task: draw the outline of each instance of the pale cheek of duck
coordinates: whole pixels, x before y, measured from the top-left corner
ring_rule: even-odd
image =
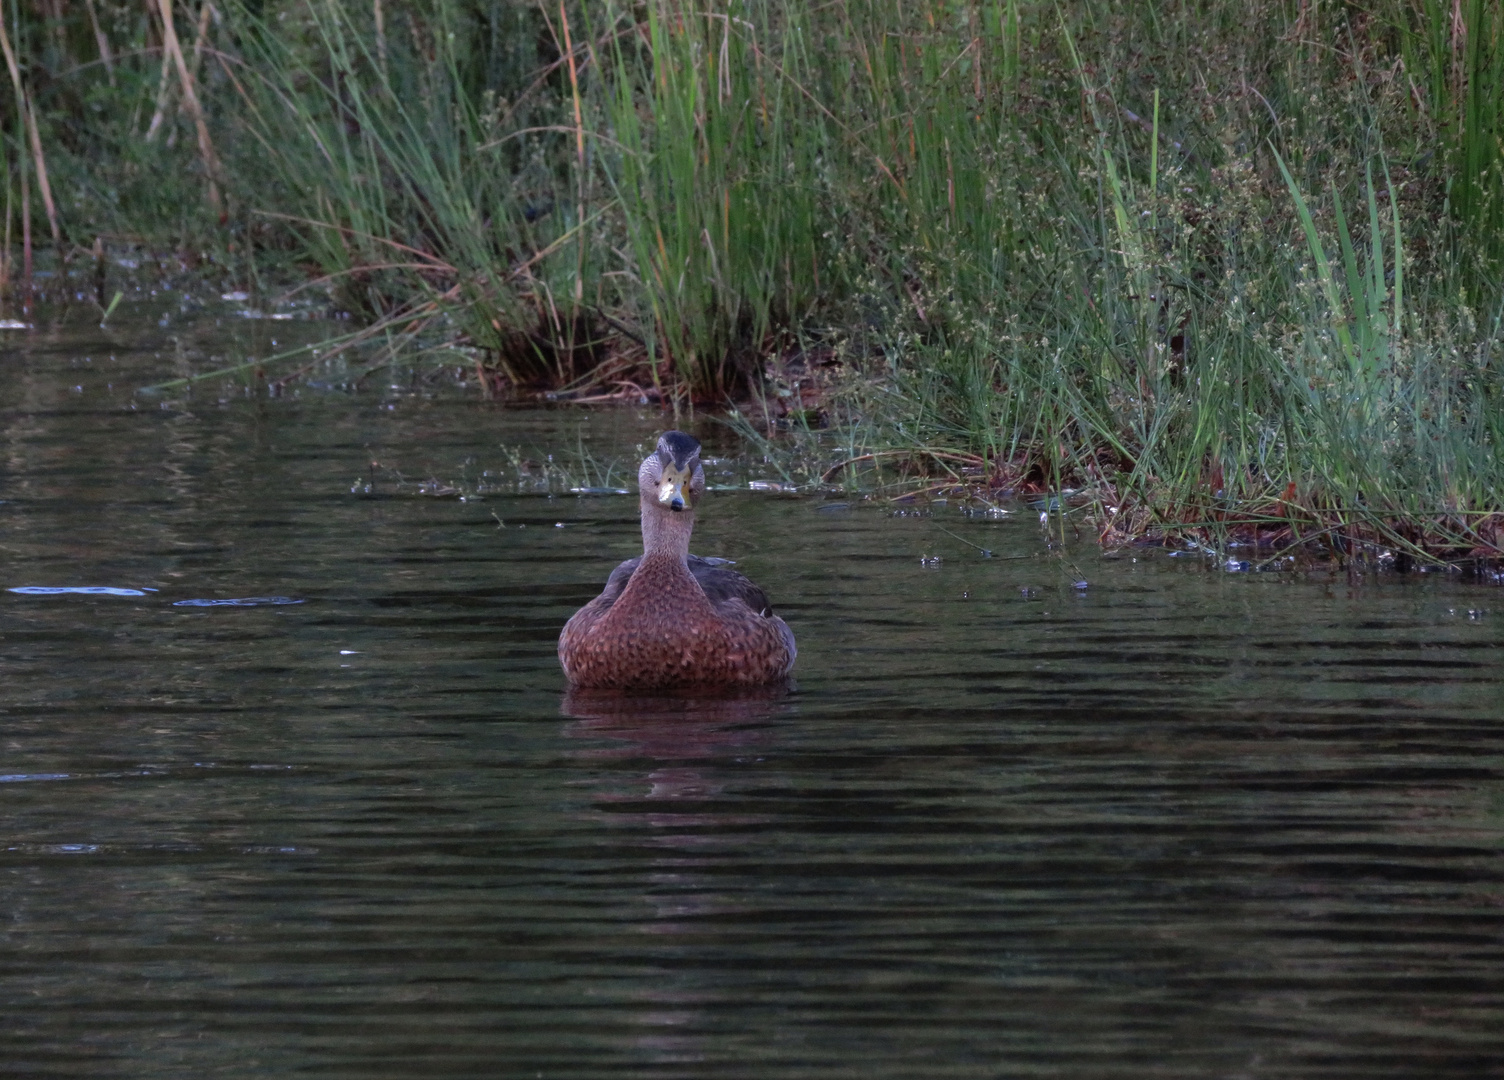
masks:
[[[694,503],[693,484],[694,474],[688,469],[681,470],[670,464],[663,466],[657,486],[656,499],[658,504],[672,510],[681,511],[692,507]]]

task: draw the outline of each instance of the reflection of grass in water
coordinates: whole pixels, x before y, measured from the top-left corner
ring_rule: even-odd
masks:
[[[745,420],[732,418],[727,424],[738,437],[739,446],[717,453],[707,447],[701,454],[710,490],[746,489],[803,494],[869,494],[881,497],[896,497],[935,487],[935,478],[924,469],[925,452],[871,451],[851,442],[849,433],[816,430],[802,426],[770,437]],[[438,497],[482,497],[488,494],[636,494],[638,464],[652,448],[651,442],[637,443],[617,453],[602,454],[578,437],[574,442],[538,446],[502,445],[502,463],[481,468],[473,460],[445,478],[415,479],[381,466],[379,476],[400,493]],[[956,470],[952,484],[966,481],[962,470]],[[670,428],[674,419],[665,415],[661,427]],[[854,467],[842,467],[856,457]]]
[[[515,491],[559,493],[630,493],[635,491],[637,467],[642,454],[605,457],[597,455],[580,438],[573,447],[551,452],[524,453],[520,447],[503,446]]]
[[[513,445],[500,446],[501,463],[486,465],[472,457],[442,475],[411,475],[398,467],[374,461],[366,473],[355,479],[351,489],[354,494],[480,500],[489,495],[543,494],[552,495],[575,493],[622,494],[636,490],[637,449],[622,455],[601,456],[592,451],[580,437],[573,446],[550,451]]]
[[[813,428],[801,418],[782,428],[771,431],[758,425],[747,413],[733,412],[726,424],[744,441],[743,466],[749,476],[763,477],[787,491],[869,494],[891,498],[960,486],[979,487],[984,474],[984,459],[974,453],[898,445],[864,417],[853,417],[849,424],[824,430]]]

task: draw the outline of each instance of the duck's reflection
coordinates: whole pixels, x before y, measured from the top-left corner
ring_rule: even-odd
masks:
[[[572,691],[564,697],[560,711],[571,719],[565,735],[590,742],[571,756],[588,769],[595,820],[616,832],[621,857],[636,864],[623,868],[642,913],[633,928],[651,942],[641,959],[658,974],[632,987],[624,1004],[625,1042],[661,1065],[702,1060],[716,1014],[734,1004],[736,973],[726,970],[723,955],[728,928],[757,920],[756,889],[739,889],[737,880],[756,881],[756,841],[774,818],[755,797],[738,792],[749,780],[764,788],[767,756],[776,742],[780,719],[794,710],[787,685],[731,696],[630,695],[607,691]]]
[[[569,737],[610,742],[577,752],[582,761],[640,761],[648,768],[644,775],[613,770],[599,777],[603,785],[592,794],[596,804],[632,804],[647,799],[650,807],[638,813],[618,811],[612,816],[618,824],[647,824],[660,829],[667,826],[724,826],[761,820],[761,816],[730,812],[724,807],[694,806],[721,797],[727,783],[755,763],[773,736],[775,719],[791,708],[787,683],[729,695],[645,695],[619,691],[573,690],[565,695],[560,711],[576,720],[565,729]],[[691,834],[657,833],[652,843],[681,849],[700,846],[702,840]],[[637,779],[646,779],[645,792]]]
[[[780,684],[733,696],[645,695],[603,690],[572,690],[564,696],[560,712],[576,720],[565,729],[569,737],[610,741],[607,745],[582,749],[577,756],[585,760],[641,759],[661,764],[647,773],[649,787],[645,797],[652,800],[690,800],[711,798],[722,790],[723,781],[716,778],[716,771],[760,750],[772,736],[771,722],[790,708],[788,685]],[[601,792],[603,800],[643,797],[641,793],[614,795]]]
[[[754,723],[768,719],[790,707],[790,694],[795,690],[791,682],[785,681],[767,685],[714,693],[687,691],[680,693],[571,688],[563,695],[561,713],[586,723],[606,725],[598,730],[614,730],[616,725],[629,732],[638,731],[644,724],[656,728],[660,723],[679,720],[729,724]]]

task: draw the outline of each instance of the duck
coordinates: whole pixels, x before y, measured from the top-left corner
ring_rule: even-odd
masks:
[[[706,488],[699,441],[682,431],[662,433],[654,450],[642,462],[637,475],[644,554],[620,563],[610,574],[602,592],[569,618],[558,639],[558,657],[569,684],[574,688],[628,690],[693,690],[764,686],[786,679],[798,655],[793,633],[783,619],[774,614],[764,590],[720,560],[702,558],[688,553],[697,508]]]

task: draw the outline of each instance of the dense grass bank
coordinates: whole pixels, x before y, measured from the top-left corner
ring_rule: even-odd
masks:
[[[797,479],[833,483],[918,475],[983,491],[1076,491],[1063,505],[1109,541],[1178,531],[1210,544],[1314,542],[1347,557],[1497,559],[1504,544],[1504,348],[1503,13],[1484,0],[1164,4],[988,2],[503,3],[236,0],[178,11],[42,0],[6,9],[19,65],[4,113],[8,257],[17,251],[21,204],[29,199],[31,231],[73,250],[132,236],[194,253],[237,282],[296,266],[371,327],[464,350],[492,393],[651,398],[684,408],[742,402],[741,420]],[[54,193],[51,210],[40,197],[44,164]],[[7,285],[16,300],[19,258],[10,258]]]

